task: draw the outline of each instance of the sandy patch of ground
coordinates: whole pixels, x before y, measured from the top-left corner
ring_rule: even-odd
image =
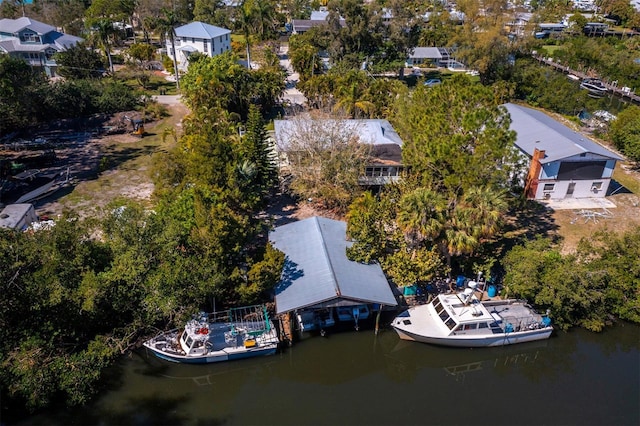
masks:
[[[129,134],[129,127],[123,133],[107,135],[96,135],[75,141],[67,146],[56,146],[56,167],[61,170],[69,170],[71,181],[69,185],[46,198],[34,202],[38,215],[53,218],[59,216],[64,210],[73,210],[82,217],[89,217],[99,214],[109,202],[121,198],[127,198],[149,203],[155,187],[149,175],[152,154],[161,150],[165,150],[172,144],[171,137],[161,142],[161,127],[174,126],[179,133],[181,121],[188,109],[182,104],[168,106],[171,116],[159,122],[145,124],[146,136],[141,138]],[[111,119],[111,124],[121,122],[120,116]]]

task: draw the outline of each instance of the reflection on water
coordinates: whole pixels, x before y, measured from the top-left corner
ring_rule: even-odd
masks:
[[[460,349],[439,347],[399,340],[393,331],[385,330],[376,337],[372,331],[350,332],[306,339],[274,356],[207,365],[183,365],[167,363],[141,350],[126,359],[111,373],[111,388],[95,402],[72,413],[64,410],[26,419],[29,424],[275,424],[279,425],[328,424],[475,424],[509,425],[528,424],[639,424],[639,327],[624,326],[599,334],[583,332],[561,333],[547,341],[526,343],[499,348]]]

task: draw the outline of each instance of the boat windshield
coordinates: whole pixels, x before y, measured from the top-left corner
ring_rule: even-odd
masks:
[[[456,323],[455,322],[452,318],[448,317],[446,318],[448,319],[444,320],[445,325],[451,330],[456,327]]]
[[[444,322],[449,316],[442,305],[439,299],[435,299],[433,303],[433,306],[436,311],[438,315],[443,321]]]
[[[190,348],[191,347],[193,343],[193,339],[189,336],[187,336],[185,340],[185,342],[186,346]]]
[[[451,330],[456,327],[456,322],[451,318],[438,298],[433,301],[433,306],[436,312],[446,326]]]

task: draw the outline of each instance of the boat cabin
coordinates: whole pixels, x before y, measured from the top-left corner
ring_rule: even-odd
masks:
[[[209,327],[207,323],[193,320],[188,322],[185,326],[185,328],[179,340],[181,349],[183,350],[186,356],[198,356],[205,355],[208,351],[211,345],[209,341],[210,333]]]
[[[506,303],[500,300],[481,302],[475,297],[472,289],[465,289],[464,294],[442,295],[434,299],[431,303],[431,307],[443,326],[447,328],[449,335],[498,334],[538,329],[550,325],[548,318],[532,313],[528,306],[517,303]]]

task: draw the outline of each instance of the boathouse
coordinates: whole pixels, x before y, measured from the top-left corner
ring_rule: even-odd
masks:
[[[285,254],[285,263],[280,281],[275,290],[276,313],[281,314],[303,309],[320,309],[367,304],[383,305],[387,307],[397,306],[397,301],[379,264],[364,264],[349,260],[346,255],[346,249],[353,244],[346,237],[346,222],[320,217],[314,217],[276,227],[269,235],[270,242]]]
[[[620,156],[593,141],[586,136],[568,127],[541,111],[519,105],[509,103],[504,105],[512,118],[511,129],[517,133],[515,144],[523,156],[528,158],[529,166],[523,181],[527,198],[536,200],[578,198],[597,198],[606,196],[617,160],[623,160]]]

